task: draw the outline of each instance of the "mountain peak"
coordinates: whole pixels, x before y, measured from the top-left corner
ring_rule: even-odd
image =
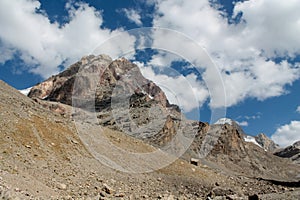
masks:
[[[221,118],[214,123],[215,124],[226,124],[233,125],[233,121],[234,122],[232,119],[228,118]]]
[[[272,152],[273,152],[278,149],[279,149],[279,145],[277,144],[263,133],[261,133],[256,136],[255,137],[256,142],[264,149],[267,151]]]

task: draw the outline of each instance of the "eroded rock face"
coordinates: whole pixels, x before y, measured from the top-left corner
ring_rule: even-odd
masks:
[[[99,76],[101,73],[112,61],[110,57],[103,55],[98,56],[88,56],[84,57],[78,62],[72,65],[67,69],[57,75],[51,77],[45,81],[33,87],[32,88],[29,93],[28,96],[32,98],[36,98],[53,101],[60,102],[65,104],[72,105],[72,101],[73,89],[75,80],[77,80],[78,85],[76,92],[80,92],[81,95],[86,95],[90,88],[96,87],[94,85],[90,85],[94,82],[82,82],[82,85],[80,85],[80,76],[78,79],[77,75],[82,71],[93,73]],[[85,80],[89,81],[91,78]]]
[[[265,135],[266,134],[261,133],[259,134],[255,137],[255,139],[259,145],[267,151],[272,152],[273,152],[278,149],[279,149],[279,145],[277,144]]]
[[[222,171],[228,170],[238,174],[254,177],[263,177],[268,179],[283,180],[288,179],[292,180],[297,179],[296,175],[300,172],[297,166],[290,163],[283,159],[279,159],[270,152],[266,151],[257,145],[245,141],[243,131],[242,134],[236,126],[228,124],[217,124],[215,125],[210,125],[207,131],[201,131],[201,134],[196,135],[196,137],[189,151],[193,158],[197,158],[201,160],[202,164],[204,164]],[[285,169],[289,168],[289,170]]]
[[[138,66],[123,58],[113,61],[110,57],[103,55],[97,56],[88,56],[84,57],[78,62],[72,65],[67,69],[59,74],[51,77],[45,81],[33,87],[28,95],[29,97],[58,102],[91,111],[96,111],[99,123],[112,129],[119,130],[141,139],[146,140],[157,145],[164,144],[170,140],[178,128],[178,121],[182,116],[178,106],[170,104],[162,90],[153,82],[145,78],[141,73]]]

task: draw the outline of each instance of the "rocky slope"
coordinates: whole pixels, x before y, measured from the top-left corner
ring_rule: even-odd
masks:
[[[187,153],[192,157],[200,159],[201,162],[213,168],[229,173],[233,173],[245,176],[262,178],[276,180],[284,180],[297,181],[299,178],[299,167],[284,159],[279,159],[270,152],[266,151],[259,146],[251,142],[246,142],[244,139],[244,134],[239,132],[239,129],[229,124],[219,124],[211,125],[205,124],[202,132],[196,135],[195,139]]]
[[[138,174],[129,174],[109,168],[102,164],[91,155],[78,136],[71,118],[68,117],[68,106],[64,115],[54,112],[45,105],[49,102],[37,102],[26,97],[0,80],[0,109],[1,113],[0,128],[0,199],[170,199],[246,199],[257,196],[262,199],[295,199],[299,196],[300,190],[294,186],[275,183],[264,180],[253,179],[242,176],[237,176],[216,171],[203,165],[195,166],[183,160],[177,160],[170,165],[150,173]],[[155,148],[120,132],[104,128],[103,132],[109,141],[125,149],[129,149],[134,152],[146,152],[151,151]],[[92,127],[99,125],[87,124]]]
[[[171,105],[162,90],[153,82],[144,78],[137,66],[125,59],[112,60],[107,56],[101,55],[99,56],[86,56],[66,70],[33,87],[29,93],[29,97],[63,103],[80,108],[87,111],[96,111],[97,119],[96,123],[114,130],[120,131],[136,138],[140,139],[165,151],[176,156],[180,155],[186,151],[182,158],[188,160],[192,158],[201,159],[202,163],[218,170],[234,174],[271,179],[296,181],[299,177],[300,169],[287,160],[275,156],[266,150],[271,151],[277,147],[262,134],[255,138],[259,146],[245,141],[245,134],[237,123],[221,123],[210,125],[206,123],[186,120],[176,105]],[[84,115],[82,120],[86,120]]]
[[[274,155],[285,158],[287,158],[291,159],[294,163],[299,164],[300,164],[300,141],[296,142],[294,144],[287,147],[283,149],[279,150],[274,153]]]

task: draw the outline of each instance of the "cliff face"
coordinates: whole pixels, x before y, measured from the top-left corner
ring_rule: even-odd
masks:
[[[99,124],[115,130],[119,130],[141,139],[149,141],[153,144],[158,145],[164,144],[171,140],[171,135],[174,135],[179,126],[178,122],[182,117],[179,107],[175,105],[171,105],[167,99],[163,91],[153,82],[144,77],[137,66],[129,61],[123,58],[112,61],[110,57],[103,55],[97,56],[88,56],[84,57],[78,62],[72,65],[67,69],[59,74],[51,77],[45,81],[33,87],[28,95],[30,97],[76,106],[87,110],[96,111]],[[160,136],[164,133],[163,137]]]
[[[255,139],[260,146],[267,151],[272,152],[277,151],[275,150],[279,149],[279,145],[277,144],[265,135],[266,134],[261,133],[259,134],[255,137]]]
[[[297,165],[293,165],[288,161],[274,156],[273,153],[265,150],[256,144],[251,142],[247,142],[244,140],[245,134],[240,132],[240,128],[233,124],[215,124],[211,125],[203,124],[201,131],[196,136],[190,148],[187,153],[189,153],[191,157],[199,159],[201,163],[222,171],[230,171],[241,175],[253,177],[261,177],[269,179],[282,180],[294,180],[300,171]]]
[[[171,106],[162,90],[153,82],[144,78],[137,66],[124,58],[112,61],[111,58],[105,55],[101,55],[97,56],[88,56],[84,57],[78,62],[72,65],[67,69],[59,74],[51,77],[45,81],[33,87],[28,94],[29,97],[59,102],[72,105],[72,95],[80,96],[91,95],[95,95],[95,99],[97,108],[102,110],[108,108],[110,105],[102,105],[105,101],[111,98],[113,91],[126,94],[135,94],[138,96],[147,96],[147,101],[153,99],[165,107],[169,107]],[[91,91],[96,92],[95,94],[90,94]],[[76,80],[76,87],[77,88],[73,88]],[[115,89],[116,86],[123,88]]]

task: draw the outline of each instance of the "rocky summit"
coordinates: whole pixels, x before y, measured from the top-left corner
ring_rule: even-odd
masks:
[[[280,148],[278,144],[277,144],[265,135],[266,134],[261,133],[259,134],[255,137],[255,139],[260,146],[267,151],[272,152],[273,152]]]
[[[298,156],[299,143],[281,151],[272,141],[262,134],[255,137],[248,136],[236,122],[226,119],[214,124],[186,119],[177,105],[170,104],[161,88],[151,81],[143,77],[138,66],[123,58],[115,60],[106,55],[84,57],[64,71],[32,87],[27,97],[0,80],[0,108],[1,112],[0,131],[0,198],[5,199],[206,199],[297,199],[300,195],[299,181],[300,167],[294,158]],[[127,172],[125,171],[133,165],[137,165],[138,172],[145,166],[151,168],[142,173]],[[131,153],[116,154],[108,144]],[[156,168],[161,161],[172,160],[166,165]],[[123,168],[112,168],[111,165],[116,166],[121,159]],[[154,155],[150,161],[141,156]],[[164,160],[157,159],[155,155],[163,155]],[[132,163],[132,156],[139,159]]]

